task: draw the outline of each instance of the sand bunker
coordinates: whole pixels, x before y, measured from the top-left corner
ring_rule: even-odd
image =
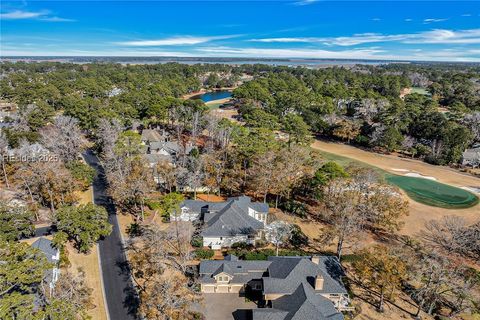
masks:
[[[432,180],[436,181],[437,179],[435,177],[420,175],[422,174],[411,172],[407,173],[404,175],[406,176],[420,178]]]

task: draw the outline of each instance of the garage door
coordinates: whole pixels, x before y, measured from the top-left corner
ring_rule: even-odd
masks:
[[[215,291],[215,286],[213,285],[203,285],[202,288],[204,293],[214,293]]]
[[[228,293],[229,291],[229,287],[226,285],[221,285],[217,286],[216,292],[219,293]]]
[[[230,292],[233,293],[237,293],[241,291],[239,290],[241,290],[243,286],[241,285],[232,285],[230,288]]]

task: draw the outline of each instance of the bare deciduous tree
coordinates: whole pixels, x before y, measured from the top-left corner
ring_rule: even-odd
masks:
[[[76,119],[68,116],[58,116],[55,120],[54,124],[45,127],[40,130],[41,139],[41,143],[49,150],[60,157],[65,162],[76,160],[80,153],[86,141],[78,124],[80,122]]]
[[[4,176],[4,180],[7,188],[10,188],[8,176],[6,168],[6,164],[8,155],[8,141],[4,132],[0,130],[0,161],[2,165],[2,171]]]
[[[200,300],[200,295],[194,290],[195,282],[188,268],[188,262],[191,258],[191,249],[190,242],[191,232],[190,227],[179,224],[164,232],[157,227],[150,226],[143,228],[141,236],[130,240],[127,247],[133,278],[137,285],[140,299],[140,310],[144,317],[150,319],[186,319],[191,313],[190,308],[192,303]]]
[[[480,259],[480,221],[474,224],[469,226],[464,218],[456,216],[447,216],[439,220],[432,220],[426,223],[426,228],[421,234],[421,236],[427,245],[435,249],[439,249],[444,250],[449,253],[456,253],[476,259]]]
[[[276,251],[276,256],[278,256],[279,251],[279,247],[290,239],[292,235],[293,229],[292,225],[286,222],[282,221],[275,221],[265,227],[266,231],[266,238],[275,245]]]

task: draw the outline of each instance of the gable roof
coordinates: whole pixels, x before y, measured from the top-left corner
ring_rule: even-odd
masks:
[[[275,319],[294,320],[302,320],[306,319],[313,320],[322,320],[326,319],[335,320],[343,320],[344,318],[342,314],[336,310],[332,302],[314,291],[310,286],[304,283],[300,283],[292,294],[286,295],[277,299],[272,301],[272,311],[278,317]],[[266,318],[256,318],[254,314],[253,320],[265,319]],[[280,315],[279,311],[282,312]]]
[[[245,284],[254,279],[261,279],[270,263],[269,261],[255,261],[233,260],[234,261],[226,260],[222,261],[207,260],[200,262],[200,283],[215,283],[215,279],[212,278],[219,274],[223,273],[233,276],[229,283]]]
[[[141,141],[146,142],[150,142],[150,143],[154,142],[158,142],[166,140],[165,139],[165,138],[159,131],[152,129],[144,129],[142,132],[141,137]]]
[[[247,211],[248,211],[248,207],[258,212],[264,213],[268,213],[269,209],[268,204],[259,202],[252,202],[250,197],[246,196],[240,196],[238,197],[232,197],[227,199],[227,201],[219,202],[210,202],[195,200],[186,200],[181,203],[180,207],[185,207],[194,212],[201,213],[203,209],[203,211],[218,211],[222,209],[226,206],[233,201],[237,203],[237,205]]]
[[[469,160],[480,159],[480,147],[475,147],[477,148],[468,149],[464,151],[462,155],[463,159]]]
[[[205,218],[207,226],[202,232],[202,236],[225,236],[244,235],[248,235],[264,228],[264,223],[248,215],[248,207],[243,206],[235,200],[232,200],[222,209],[207,219]]]
[[[37,249],[44,253],[48,261],[52,263],[57,261],[52,258],[57,255],[58,251],[58,249],[54,248],[53,245],[52,241],[49,240],[43,237],[41,237],[34,242],[33,242],[31,246]]]
[[[317,290],[318,293],[347,293],[340,278],[343,274],[343,270],[335,257],[325,256],[320,256],[318,265],[306,257],[269,257],[269,261],[272,262],[268,268],[268,272],[269,276],[263,279],[265,293],[273,293],[292,294],[300,284],[304,283],[313,288],[316,275],[322,275],[324,279],[323,290]]]

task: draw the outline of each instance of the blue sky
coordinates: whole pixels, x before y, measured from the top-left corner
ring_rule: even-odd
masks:
[[[298,58],[390,59],[413,60],[462,61],[480,61],[480,1],[455,2],[441,1],[335,1],[295,0],[291,1],[213,1],[209,2],[187,1],[2,1],[0,12],[0,52],[1,56],[18,55],[56,55],[79,56],[111,55],[120,56],[172,56]]]

